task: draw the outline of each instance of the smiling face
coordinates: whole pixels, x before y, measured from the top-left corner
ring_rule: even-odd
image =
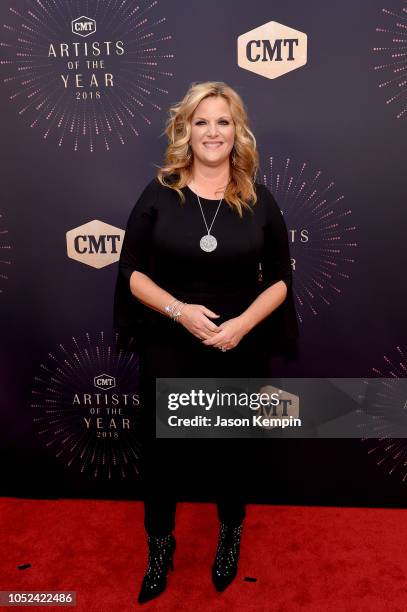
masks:
[[[190,143],[195,158],[207,165],[216,166],[223,163],[228,159],[234,144],[235,134],[235,126],[232,118],[228,101],[223,96],[209,96],[201,101],[193,113],[191,120],[191,139]]]

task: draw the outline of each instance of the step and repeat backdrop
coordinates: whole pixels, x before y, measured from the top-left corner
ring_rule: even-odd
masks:
[[[243,96],[262,161],[258,177],[272,191],[284,215],[289,232],[296,304],[300,326],[300,351],[296,360],[274,362],[276,377],[406,377],[407,365],[406,305],[407,301],[406,254],[407,1],[399,0],[322,1],[256,0],[252,3],[221,0],[192,1],[80,0],[4,0],[0,7],[1,200],[0,207],[1,408],[2,494],[27,496],[138,497],[140,493],[139,447],[137,434],[138,396],[138,356],[131,344],[119,343],[112,323],[113,297],[119,256],[128,215],[144,187],[154,177],[166,147],[164,128],[170,106],[181,99],[192,82],[212,80],[227,82]],[[252,501],[274,502],[403,505],[407,497],[407,440],[384,437],[367,440],[270,440],[262,444],[252,468]],[[192,486],[184,491],[187,499],[197,495]]]

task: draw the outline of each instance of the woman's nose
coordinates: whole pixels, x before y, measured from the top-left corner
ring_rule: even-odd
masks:
[[[212,136],[216,136],[218,132],[218,127],[216,123],[212,124],[208,124],[208,135]]]

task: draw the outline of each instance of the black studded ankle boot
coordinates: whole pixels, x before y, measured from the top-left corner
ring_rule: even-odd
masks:
[[[243,525],[231,526],[221,522],[220,527],[217,550],[212,570],[212,579],[217,591],[223,591],[233,580],[237,573],[238,562],[240,553],[240,540]]]
[[[162,537],[147,535],[147,539],[149,550],[149,555],[147,571],[143,579],[141,589],[138,598],[138,603],[144,603],[160,595],[166,589],[167,575],[169,567],[174,570],[173,560],[173,556],[176,546],[176,542],[174,537],[171,533]]]

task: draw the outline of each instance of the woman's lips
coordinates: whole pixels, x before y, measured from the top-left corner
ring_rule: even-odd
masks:
[[[221,147],[223,143],[219,142],[221,143],[203,143],[203,144],[206,148],[215,149]]]

